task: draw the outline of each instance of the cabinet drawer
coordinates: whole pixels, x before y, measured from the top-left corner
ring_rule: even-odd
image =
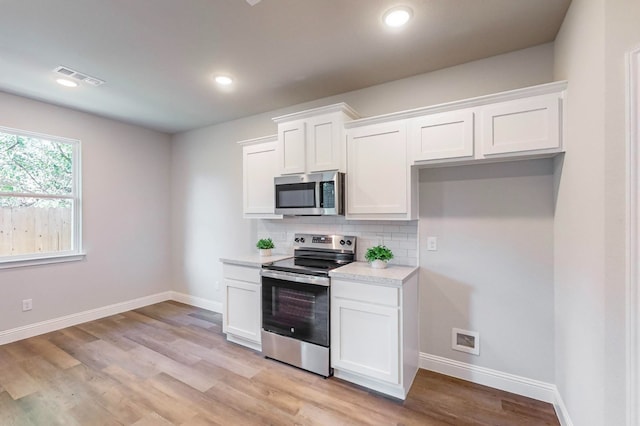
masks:
[[[251,267],[228,264],[224,264],[223,269],[223,274],[226,279],[231,279],[241,281],[249,282],[259,284],[261,281],[260,272],[260,268]]]
[[[348,299],[381,305],[399,307],[399,289],[397,288],[347,281],[333,279],[331,283],[331,289],[333,297]]]

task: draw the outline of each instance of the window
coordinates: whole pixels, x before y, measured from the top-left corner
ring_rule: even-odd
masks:
[[[13,266],[50,261],[71,260],[81,254],[80,209],[80,145],[78,141],[4,128],[0,127],[0,267]]]

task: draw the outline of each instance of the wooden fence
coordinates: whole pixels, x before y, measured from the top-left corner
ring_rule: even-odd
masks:
[[[0,207],[0,256],[6,256],[37,253],[54,252],[72,249],[72,230],[71,219],[72,212],[71,208],[50,208],[28,207],[12,208]]]

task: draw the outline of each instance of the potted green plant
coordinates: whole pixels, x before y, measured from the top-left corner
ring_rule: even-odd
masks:
[[[379,245],[372,247],[368,248],[365,254],[365,259],[370,263],[371,267],[376,268],[386,268],[387,262],[393,258],[394,256],[392,252],[389,248],[384,245]]]
[[[271,256],[271,251],[275,246],[271,238],[268,238],[264,239],[259,239],[256,245],[256,246],[259,250],[261,256]]]

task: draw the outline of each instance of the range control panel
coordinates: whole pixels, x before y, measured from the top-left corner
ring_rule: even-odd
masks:
[[[295,234],[294,239],[294,248],[297,249],[310,248],[334,250],[342,251],[355,252],[356,240],[356,236],[334,235],[336,234],[329,235],[307,234]]]

